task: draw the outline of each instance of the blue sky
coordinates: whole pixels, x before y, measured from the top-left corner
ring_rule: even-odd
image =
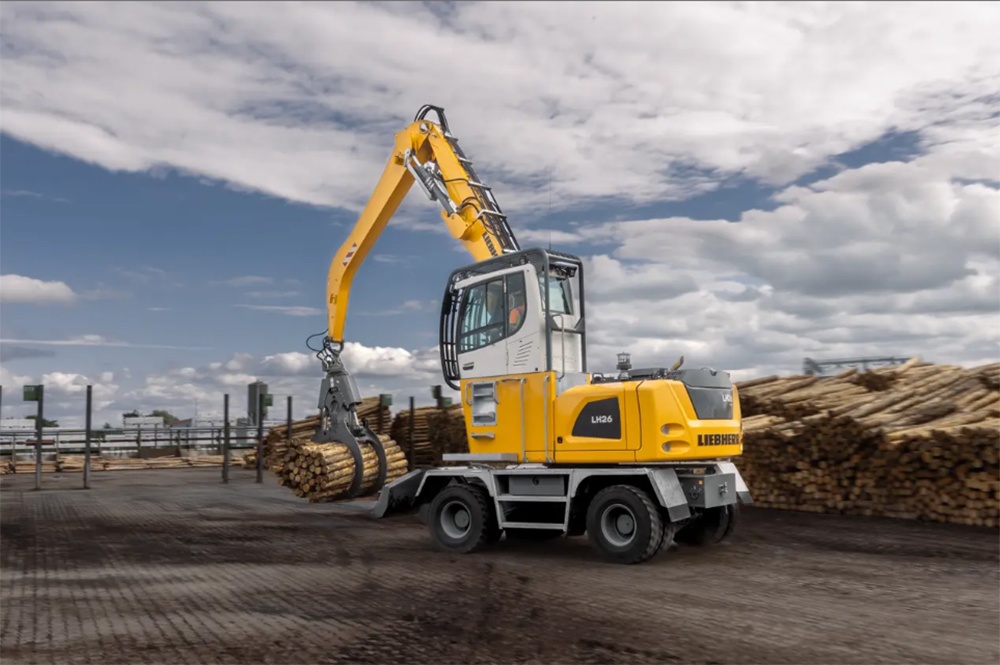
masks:
[[[355,218],[350,214],[238,191],[187,176],[114,173],[4,137],[2,143],[4,271],[40,279],[64,281],[82,294],[97,292],[85,305],[58,310],[63,333],[85,332],[139,344],[182,345],[206,349],[185,351],[184,362],[210,361],[218,353],[237,349],[255,354],[302,344],[306,335],[326,329],[325,282],[328,263]],[[414,247],[414,235],[394,225],[383,234],[376,252],[365,265],[365,275],[386,274],[387,282],[359,278],[353,294],[351,329],[375,346],[400,342],[400,336],[368,313],[399,306],[409,300],[436,299],[453,256],[447,243],[421,233]],[[51,330],[51,311],[9,305],[9,320],[4,321],[4,338],[37,338],[40,330]],[[252,307],[309,307],[316,311],[308,316],[283,316]],[[433,314],[412,320],[427,330],[436,320]],[[120,365],[120,351],[115,350],[110,367]]]
[[[326,329],[325,282],[328,265],[380,175],[394,137],[422,103],[440,103],[483,179],[491,183],[523,246],[548,243],[586,258],[593,364],[612,369],[616,351],[629,350],[639,365],[670,363],[683,353],[690,364],[719,366],[741,378],[798,371],[803,358],[915,353],[938,362],[969,364],[996,361],[1000,262],[1000,177],[996,125],[1000,57],[992,35],[1000,16],[987,5],[918,3],[902,14],[885,5],[661,6],[642,4],[491,4],[457,6],[445,17],[421,4],[83,5],[4,4],[0,128],[0,340],[5,417],[27,413],[14,392],[27,381],[51,384],[53,415],[78,422],[84,385],[98,385],[99,419],[115,420],[123,410],[165,408],[185,416],[219,410],[224,391],[243,401],[248,381],[261,378],[311,412],[321,372],[304,339]],[[436,206],[414,188],[356,278],[346,325],[354,369],[365,393],[392,392],[400,404],[413,394],[423,403],[440,376],[436,347],[438,304],[446,277],[470,257],[447,235]],[[384,49],[363,37],[375,27],[386,37]]]

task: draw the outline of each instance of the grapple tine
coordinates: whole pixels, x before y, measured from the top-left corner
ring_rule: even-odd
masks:
[[[325,349],[324,365],[327,375],[322,382],[319,398],[320,421],[313,438],[317,443],[335,442],[344,444],[350,451],[354,460],[354,476],[347,495],[351,498],[370,495],[378,492],[384,486],[388,470],[387,460],[384,447],[378,436],[371,430],[366,421],[360,423],[356,410],[361,401],[356,383],[345,367],[340,357],[341,349],[335,349],[328,343]],[[363,455],[361,446],[364,442],[370,445],[376,454],[379,470],[377,483],[365,492],[363,486],[364,470]]]

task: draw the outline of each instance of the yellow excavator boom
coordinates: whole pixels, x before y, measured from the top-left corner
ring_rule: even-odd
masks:
[[[331,260],[327,282],[328,327],[322,348],[317,352],[326,373],[319,395],[320,423],[313,438],[317,443],[336,441],[347,445],[355,459],[355,474],[349,496],[359,496],[362,486],[364,446],[374,450],[379,460],[380,476],[372,491],[377,491],[384,484],[387,468],[384,450],[378,437],[357,417],[356,408],[361,401],[360,392],[342,361],[346,315],[353,278],[415,181],[432,201],[437,201],[442,207],[441,215],[452,235],[479,261],[521,249],[488,185],[480,182],[471,163],[458,144],[458,140],[450,131],[443,108],[425,104],[417,113],[412,123],[396,134],[394,147],[381,177],[349,235]],[[430,112],[437,113],[438,123],[426,119]]]
[[[328,334],[333,343],[342,343],[353,277],[416,180],[427,196],[443,205],[441,215],[453,237],[459,240],[477,262],[520,248],[488,186],[478,181],[471,163],[458,146],[458,141],[450,132],[442,108],[425,105],[410,125],[396,134],[394,148],[381,177],[349,235],[331,261],[327,278]],[[424,118],[430,110],[437,111],[439,123],[429,122]]]

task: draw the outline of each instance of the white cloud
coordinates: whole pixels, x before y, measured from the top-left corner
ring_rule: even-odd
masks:
[[[7,197],[25,197],[39,200],[65,203],[69,203],[69,200],[64,198],[29,190],[17,189],[19,190],[3,190],[0,192],[0,196]]]
[[[208,350],[212,347],[198,347],[171,345],[145,344],[133,343],[108,339],[100,335],[92,334],[88,334],[61,340],[15,339],[8,338],[0,339],[0,343],[9,344],[24,344],[50,346],[78,346],[138,348],[180,350]]]
[[[74,302],[80,297],[69,285],[61,281],[45,281],[30,277],[14,274],[0,275],[0,302],[11,303],[21,303],[44,304],[57,303],[61,304]]]
[[[447,9],[445,20],[422,4],[316,3],[231,5],[119,4],[5,4],[3,9],[5,130],[14,136],[114,169],[174,168],[292,200],[358,209],[365,201],[383,167],[394,133],[427,101],[442,104],[484,178],[497,185],[500,202],[524,207],[550,200],[558,208],[598,196],[645,202],[712,189],[728,174],[740,173],[784,185],[842,152],[871,141],[891,129],[906,131],[970,122],[970,107],[985,112],[998,83],[998,14],[990,4],[914,3],[901,12],[897,5],[866,4],[614,3],[604,4],[462,3]]]
[[[296,419],[314,413],[321,381],[324,375],[320,361],[312,354],[290,351],[258,357],[246,353],[237,354],[227,361],[216,361],[200,367],[179,367],[164,373],[154,373],[146,376],[142,385],[122,393],[119,400],[123,408],[142,404],[144,409],[163,408],[175,414],[190,413],[196,400],[200,415],[221,415],[224,394],[230,393],[234,412],[244,408],[246,385],[258,380],[266,382],[270,392],[277,396],[275,409],[281,418],[285,414],[283,400],[291,394]],[[430,385],[443,384],[436,348],[417,350],[388,347],[375,347],[349,342],[344,346],[343,361],[365,397],[385,393],[393,395],[396,405],[407,403],[411,394],[421,406],[431,403]]]
[[[152,285],[160,287],[164,287],[175,289],[183,287],[183,283],[175,276],[163,269],[153,266],[144,265],[134,269],[130,269],[119,266],[112,268],[113,271],[125,278],[131,283],[146,286]]]
[[[774,210],[745,211],[738,222],[676,218],[621,222],[577,227],[573,244],[612,240],[611,254],[590,257],[588,287],[592,354],[610,368],[615,351],[629,349],[646,358],[634,361],[643,365],[665,363],[683,352],[690,362],[737,370],[744,377],[755,373],[800,372],[802,358],[919,355],[930,361],[969,364],[993,362],[1000,358],[997,332],[1000,326],[1000,188],[964,180],[989,160],[989,147],[964,146],[965,159],[954,163],[955,143],[905,163],[874,164],[844,172],[809,187],[789,187],[775,197],[782,204]]]
[[[390,254],[375,254],[370,257],[374,262],[396,264],[408,262],[408,258]]]
[[[87,385],[92,386],[92,403],[95,422],[104,422],[109,416],[106,410],[114,404],[120,388],[113,372],[102,372],[95,376],[71,372],[57,371],[47,372],[37,376],[15,374],[4,367],[0,367],[0,384],[10,393],[19,393],[21,386],[39,384],[44,385],[44,413],[46,418],[57,420],[61,426],[83,427],[85,419],[85,398]],[[13,400],[4,399],[2,417],[23,417],[34,412],[35,405]]]
[[[315,355],[298,352],[286,352],[265,356],[261,362],[262,370],[270,375],[281,376],[316,375],[320,366],[319,362]]]
[[[233,306],[235,307],[261,311],[275,312],[291,316],[312,316],[322,314],[323,310],[314,307],[300,306],[255,305],[243,304],[238,304]]]
[[[273,278],[261,276],[247,275],[249,276],[240,276],[223,280],[212,281],[212,284],[236,287],[259,285],[268,285],[273,283]]]
[[[564,228],[514,227],[522,242],[580,249],[587,261],[592,369],[613,369],[616,351],[631,350],[637,365],[670,364],[683,352],[689,364],[726,367],[739,377],[800,369],[801,357],[918,354],[935,361],[970,363],[997,359],[1000,142],[994,110],[1000,75],[1000,14],[989,4],[915,3],[909,6],[847,3],[727,4],[617,2],[604,4],[464,3],[439,12],[421,4],[305,3],[232,5],[126,4],[3,4],[5,132],[113,170],[176,169],[231,186],[313,204],[357,209],[367,200],[385,164],[393,136],[425,101],[445,105],[456,134],[512,219],[538,217],[598,198],[641,204],[711,190],[733,175],[749,176],[777,186],[776,209],[746,210],[737,219],[635,219],[618,209],[621,221]],[[320,366],[310,354],[290,352],[256,358],[240,355],[202,367],[152,375],[134,397],[169,401],[216,400],[251,377],[262,376],[312,404]],[[368,392],[440,383],[437,352],[349,346],[345,351]],[[834,175],[801,187],[793,184],[800,176],[891,131],[915,136],[920,157],[850,169],[835,164]],[[397,227],[449,235],[432,205],[416,192],[399,209]],[[284,305],[235,305],[294,316],[322,315],[322,309]],[[215,283],[243,287],[276,283],[272,278],[249,275]],[[417,312],[418,301],[408,301],[379,315]],[[374,253],[390,270],[402,257]],[[250,291],[247,298],[280,297],[279,291]],[[158,273],[147,267],[134,272],[148,280]]]
[[[261,299],[274,299],[291,298],[300,295],[298,291],[251,291],[244,294],[247,297]]]

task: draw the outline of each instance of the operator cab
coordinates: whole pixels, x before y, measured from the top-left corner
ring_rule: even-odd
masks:
[[[553,371],[557,372],[560,391],[570,386],[586,383],[586,340],[582,261],[574,256],[542,249],[530,249],[509,253],[455,270],[450,276],[442,303],[440,347],[444,379],[452,389],[459,390],[458,380]]]

